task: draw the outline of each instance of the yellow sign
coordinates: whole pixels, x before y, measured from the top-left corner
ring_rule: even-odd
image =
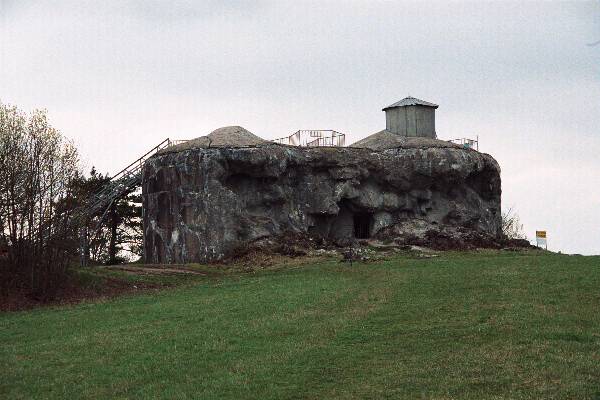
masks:
[[[543,247],[547,249],[547,244],[546,231],[536,231],[536,245],[539,247]]]

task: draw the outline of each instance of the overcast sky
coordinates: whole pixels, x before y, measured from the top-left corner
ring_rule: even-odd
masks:
[[[180,1],[48,1],[0,0],[0,101],[28,110],[47,108],[51,123],[76,142],[88,168],[95,165],[100,171],[114,173],[165,138],[181,139],[199,137],[221,126],[240,125],[266,139],[286,136],[299,129],[334,129],[347,133],[350,143],[386,127],[382,108],[408,95],[438,103],[436,129],[440,139],[480,136],[480,150],[495,156],[502,168],[503,208],[515,207],[531,240],[537,230],[547,229],[550,250],[600,255],[600,45],[589,45],[600,41],[600,2],[420,3],[362,1],[278,1],[274,2]]]

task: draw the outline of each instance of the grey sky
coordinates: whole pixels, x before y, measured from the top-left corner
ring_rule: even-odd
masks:
[[[386,127],[382,108],[409,94],[438,104],[437,131],[440,138],[480,136],[481,150],[492,154],[502,166],[504,208],[514,205],[531,238],[536,229],[548,229],[550,249],[600,255],[600,45],[588,46],[600,39],[600,2],[422,3],[347,1],[290,2],[162,1],[59,1],[37,2],[0,0],[0,101],[26,109],[47,108],[52,124],[77,142],[86,163],[111,174],[166,137],[180,139],[201,136],[223,125],[241,125],[264,138],[283,137],[299,129],[335,129],[347,133],[352,142]]]

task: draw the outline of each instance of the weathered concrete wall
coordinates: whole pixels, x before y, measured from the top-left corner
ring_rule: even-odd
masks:
[[[258,239],[294,233],[320,235],[342,244],[354,240],[356,219],[361,215],[368,217],[368,234],[372,236],[399,240],[425,234],[430,231],[467,232],[493,237],[499,234],[501,221],[499,166],[489,155],[459,148],[397,148],[378,151],[364,148],[302,148],[270,144],[243,148],[194,148],[156,155],[146,162],[143,174],[143,191],[145,258],[147,262],[174,263],[215,261],[228,257]]]
[[[420,106],[407,106],[391,108],[386,110],[386,130],[399,135],[410,137],[421,137],[436,138],[435,123],[435,109],[431,107]]]

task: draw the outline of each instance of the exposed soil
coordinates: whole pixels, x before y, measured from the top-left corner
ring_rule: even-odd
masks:
[[[0,311],[17,311],[30,309],[45,306],[52,306],[70,304],[75,304],[85,300],[94,299],[112,298],[130,292],[135,292],[140,290],[155,289],[162,287],[161,285],[133,283],[107,277],[103,279],[102,284],[94,287],[82,286],[76,282],[72,281],[65,283],[51,299],[37,297],[33,294],[27,291],[19,290],[14,290],[0,297]]]
[[[497,238],[475,232],[468,232],[466,229],[463,235],[458,236],[438,231],[428,231],[423,238],[408,238],[402,241],[403,244],[415,245],[422,246],[436,250],[472,250],[480,248],[497,249],[503,249],[507,248],[514,249],[525,249],[534,247],[526,240],[520,239]]]
[[[110,266],[99,267],[105,269],[119,270],[127,272],[127,273],[139,275],[140,274],[157,274],[161,275],[176,274],[182,274],[201,275],[205,276],[210,275],[207,273],[193,270],[188,268],[182,267],[171,266],[165,267],[157,265],[158,266],[140,266],[118,265],[114,265]]]

